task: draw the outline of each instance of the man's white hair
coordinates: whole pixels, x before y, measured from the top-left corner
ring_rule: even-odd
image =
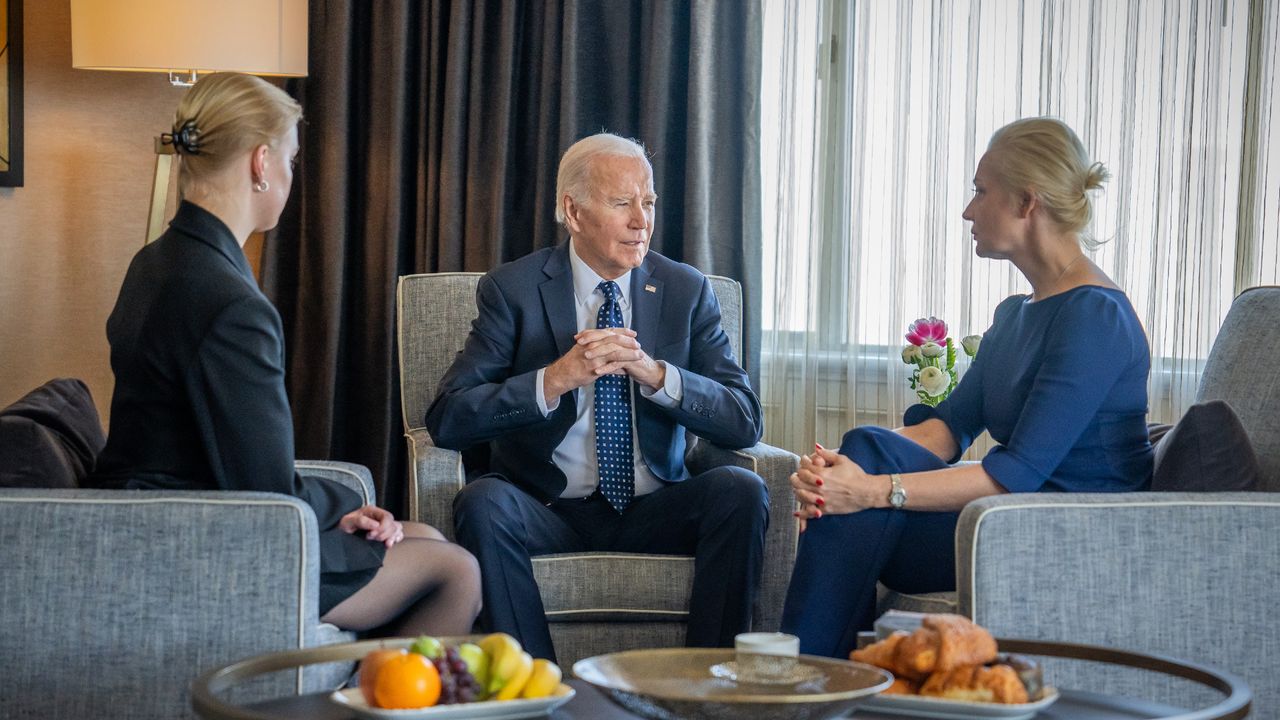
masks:
[[[637,141],[609,133],[600,133],[582,139],[573,144],[564,154],[560,162],[557,177],[555,219],[560,224],[565,225],[563,199],[567,194],[577,203],[584,203],[589,197],[591,186],[591,173],[592,163],[595,158],[604,156],[637,158],[644,161],[651,178],[653,171],[644,147]]]

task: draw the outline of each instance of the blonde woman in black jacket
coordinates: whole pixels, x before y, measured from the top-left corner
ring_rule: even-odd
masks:
[[[480,603],[478,567],[471,555],[424,524],[400,521],[341,486],[295,473],[292,419],[285,391],[283,334],[280,316],[257,286],[242,249],[250,233],[274,228],[290,193],[302,108],[283,91],[254,76],[218,72],[201,79],[181,101],[172,133],[164,136],[180,157],[181,204],[167,232],[135,255],[107,326],[115,384],[108,442],[98,464],[97,485],[124,488],[265,491],[295,495],[314,508],[321,534],[320,619],[351,631],[386,626],[395,634],[462,634],[470,631]]]

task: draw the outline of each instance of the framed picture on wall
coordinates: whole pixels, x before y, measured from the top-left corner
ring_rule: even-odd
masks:
[[[23,127],[22,18],[23,0],[0,0],[0,186],[16,187],[23,185]]]

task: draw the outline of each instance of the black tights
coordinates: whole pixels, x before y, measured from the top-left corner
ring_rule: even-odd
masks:
[[[392,635],[411,636],[426,634],[443,636],[469,634],[481,606],[480,576],[477,562],[465,549],[447,541],[436,529],[421,523],[403,522],[405,538],[387,551],[383,565],[369,583],[320,618],[345,630],[362,631],[383,627]]]

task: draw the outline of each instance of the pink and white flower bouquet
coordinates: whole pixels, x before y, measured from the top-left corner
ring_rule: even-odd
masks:
[[[905,337],[909,343],[901,350],[903,363],[916,366],[909,379],[911,388],[925,405],[935,406],[947,398],[958,384],[959,376],[956,370],[956,358],[955,343],[948,335],[946,322],[931,316],[912,322]],[[970,335],[961,339],[961,347],[970,360],[976,356],[981,340],[981,335]]]

